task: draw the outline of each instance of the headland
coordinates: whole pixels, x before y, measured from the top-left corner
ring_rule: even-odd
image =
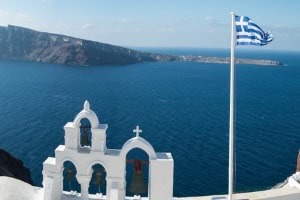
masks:
[[[209,57],[185,55],[173,55],[154,53],[139,51],[132,49],[114,45],[88,40],[53,33],[41,32],[18,26],[9,25],[5,27],[0,26],[0,59],[48,63],[83,66],[120,65],[124,65],[145,62],[164,62],[177,61],[190,62],[213,63],[218,63],[225,64],[230,62],[230,58],[214,57]],[[235,58],[235,62],[238,64],[250,64],[259,65],[280,66],[283,64],[279,61]]]

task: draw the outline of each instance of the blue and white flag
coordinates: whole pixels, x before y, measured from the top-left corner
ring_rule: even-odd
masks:
[[[251,19],[245,16],[235,16],[236,30],[236,44],[239,45],[253,45],[260,46],[265,45],[272,41],[274,39],[271,33],[269,32],[265,33],[259,26],[251,21]]]

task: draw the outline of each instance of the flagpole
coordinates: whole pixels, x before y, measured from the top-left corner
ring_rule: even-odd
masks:
[[[228,200],[232,200],[233,189],[234,183],[234,117],[235,119],[234,115],[235,109],[234,111],[235,97],[235,90],[234,92],[235,86],[235,61],[234,57],[235,49],[235,13],[231,12],[232,17],[231,34],[231,50],[230,79],[230,105],[229,134],[229,158],[228,177]]]

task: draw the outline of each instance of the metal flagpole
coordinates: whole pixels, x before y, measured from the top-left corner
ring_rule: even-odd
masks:
[[[228,182],[228,200],[232,200],[233,189],[234,183],[234,122],[235,118],[234,115],[235,109],[234,111],[235,95],[235,91],[234,93],[235,85],[235,62],[234,58],[235,46],[235,13],[231,12],[232,17],[231,36],[231,54],[230,75],[230,109],[229,130],[229,155]]]

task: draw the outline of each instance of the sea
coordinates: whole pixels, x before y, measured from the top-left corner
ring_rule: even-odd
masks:
[[[0,146],[16,157],[23,160],[24,165],[30,169],[33,181],[36,186],[42,186],[42,164],[49,156],[53,157],[55,148],[64,142],[64,124],[71,122],[82,109],[85,100],[89,101],[92,109],[98,116],[100,123],[108,124],[107,137],[107,148],[119,150],[127,140],[135,136],[132,131],[138,124],[143,131],[140,135],[151,143],[156,152],[171,152],[174,160],[174,197],[197,196],[227,193],[228,183],[229,97],[230,64],[216,64],[193,62],[151,62],[117,66],[74,66],[29,62],[0,60]],[[263,48],[259,50],[251,48],[243,49],[236,48],[236,57],[245,58],[280,60],[284,66],[266,66],[242,64],[236,64],[235,139],[235,176],[234,192],[244,192],[268,189],[283,181],[295,172],[297,158],[300,146],[300,52],[267,50]],[[178,48],[140,48],[137,50],[178,55],[194,55],[224,57],[230,57],[230,49]]]

